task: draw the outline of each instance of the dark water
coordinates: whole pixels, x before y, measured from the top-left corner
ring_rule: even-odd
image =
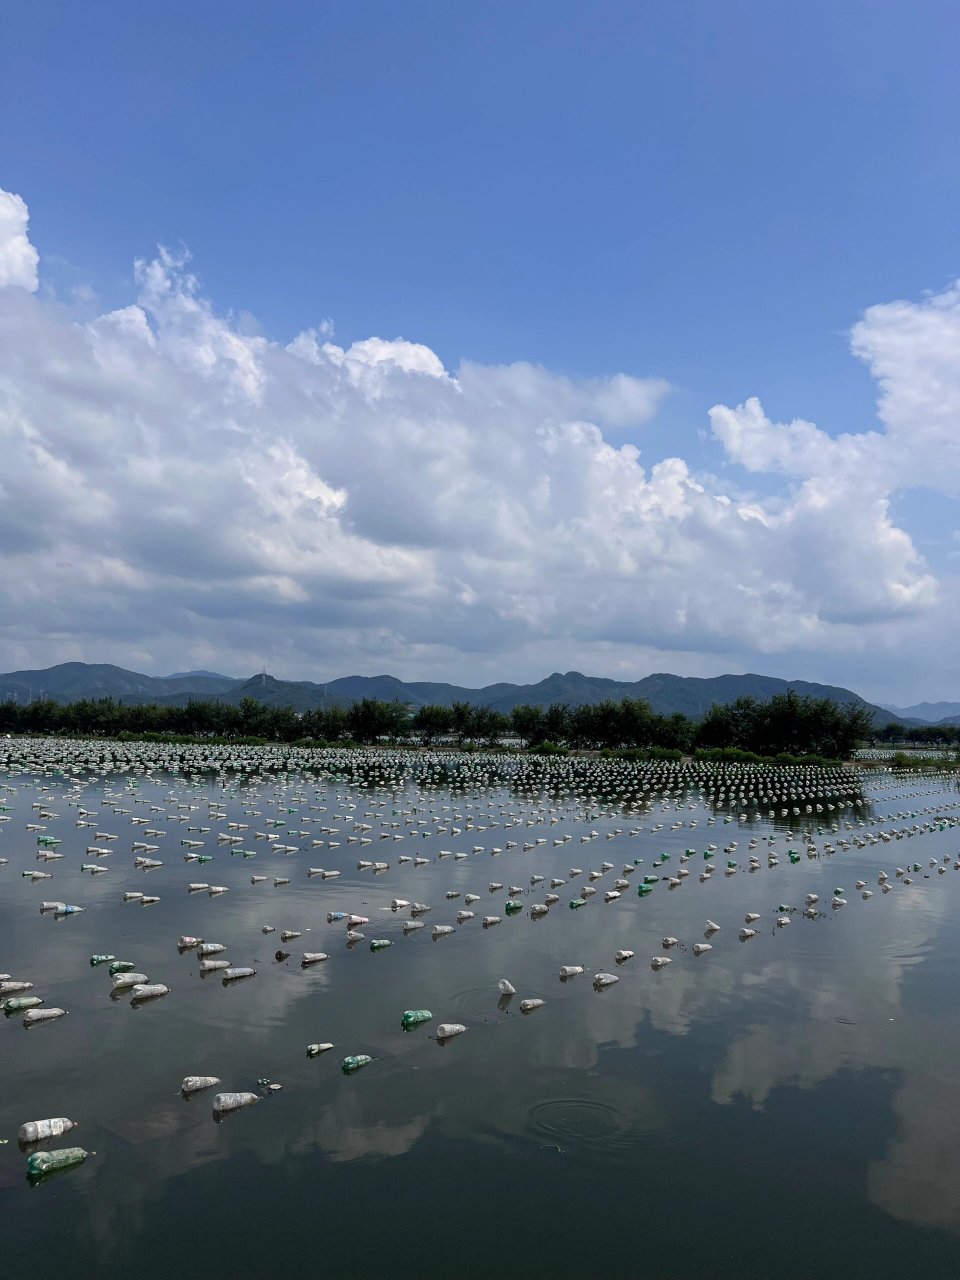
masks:
[[[823,843],[960,815],[952,781],[874,776],[864,791],[872,821],[861,829],[852,810],[823,813],[813,859],[797,834],[818,815],[792,816],[794,840],[767,820],[708,822],[712,809],[656,800],[649,812],[600,800],[518,796],[506,785],[458,794],[424,784],[380,793],[317,777],[251,782],[165,775],[86,776],[79,792],[65,776],[8,775],[0,856],[0,967],[70,1014],[26,1031],[15,1016],[0,1025],[0,1179],[6,1275],[49,1266],[61,1275],[259,1277],[281,1271],[322,1276],[724,1277],[955,1276],[960,1268],[960,1025],[958,999],[960,873],[927,866],[960,849],[960,827],[827,855]],[[31,1188],[15,1135],[22,1122],[64,1114],[82,1127],[59,1143],[95,1151],[83,1166]],[[284,1089],[218,1124],[211,1117],[212,1090],[183,1101],[178,1085],[185,1074],[217,1074],[224,1089],[253,1089],[266,1076]],[[137,1009],[111,997],[107,968],[88,965],[96,951],[131,960],[171,994]],[[255,979],[226,986],[175,945],[183,933],[225,943],[230,961],[257,967]],[[663,850],[674,873],[684,848],[698,851],[683,885],[638,899],[635,885]],[[207,798],[221,800],[255,858],[243,859],[215,839],[227,822],[208,818]],[[465,905],[445,891],[478,892],[477,917],[438,942],[430,934]],[[531,875],[566,877],[560,902],[541,920],[527,914],[550,885],[529,886]],[[819,893],[824,914],[776,929],[778,903],[802,907],[805,893]],[[779,866],[748,870],[748,840],[778,834]],[[331,909],[367,914],[366,941],[348,949]],[[433,905],[421,931],[402,936],[407,911],[389,911],[394,896]],[[61,839],[62,861],[38,864],[31,821]],[[485,931],[481,916],[502,913],[510,884],[524,886],[524,911]],[[603,859],[614,864],[581,911],[566,904]],[[159,844],[159,870],[134,870],[132,840]],[[605,905],[602,894],[635,858],[643,859],[621,900]],[[216,859],[206,866],[183,862],[180,839],[200,839]],[[85,913],[58,920],[38,913],[42,899],[84,904]],[[106,843],[76,823],[74,796],[117,841]],[[402,1010],[426,1006],[434,1021],[404,1034]],[[467,1033],[441,1046],[432,1036],[441,1021],[466,1023]],[[342,1056],[363,1052],[376,1060],[352,1077],[340,1073]],[[693,956],[708,916],[722,926],[708,954]],[[713,879],[697,881],[707,843],[719,845]],[[230,886],[221,897],[186,894],[189,880]],[[277,854],[254,831],[276,833],[300,852]],[[737,941],[746,911],[760,912],[756,938]],[[448,832],[417,837],[415,822],[437,816]],[[341,880],[307,879],[308,865],[342,868]],[[128,889],[160,895],[153,907],[120,901]],[[599,970],[618,974],[620,983],[597,993],[590,979]],[[371,845],[347,844],[356,822],[370,823]],[[507,976],[519,994],[501,1010],[496,986]],[[358,857],[392,864],[381,876],[355,869]],[[327,951],[328,962],[302,971],[301,951]],[[561,984],[560,964],[584,964],[583,976]],[[521,998],[542,997],[546,1006],[524,1017],[518,1006]],[[305,1046],[331,1040],[337,1048],[310,1061]],[[153,839],[130,820],[142,815],[166,835]],[[30,883],[21,870],[50,869],[53,880]],[[30,805],[41,797],[57,819],[41,820]],[[884,896],[875,881],[882,868],[896,885]],[[893,868],[921,863],[907,886]],[[830,910],[833,888],[844,888],[847,907]],[[110,872],[94,878],[79,866],[100,861]],[[654,973],[649,958],[667,953],[674,962]],[[678,936],[685,949],[661,950],[663,935]],[[113,849],[107,859],[84,854],[87,844]],[[853,887],[859,877],[876,893],[866,902]],[[301,938],[281,945],[281,928],[304,930]],[[430,858],[428,865],[397,865],[400,855]],[[309,848],[312,837],[339,841],[339,848]],[[636,959],[616,965],[617,948],[635,949]],[[468,852],[467,860],[439,859],[440,849]],[[371,954],[373,937],[395,945]]]

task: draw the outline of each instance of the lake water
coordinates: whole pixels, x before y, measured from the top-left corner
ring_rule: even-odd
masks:
[[[150,777],[128,759],[90,771],[87,747],[7,744],[0,775],[0,970],[35,983],[35,992],[69,1016],[25,1030],[18,1015],[0,1021],[0,1160],[5,1275],[50,1268],[61,1276],[246,1278],[284,1273],[331,1277],[812,1277],[948,1277],[960,1273],[960,1021],[958,1017],[960,796],[954,779],[864,773],[860,807],[812,796],[746,806],[707,804],[687,774],[670,782],[670,799],[632,784],[627,766],[572,779],[567,765],[529,766],[520,780],[491,774],[474,758],[451,780],[433,765],[413,777],[398,759],[365,785],[294,757],[287,775],[169,773],[162,750],[146,748]],[[81,1128],[48,1148],[78,1143],[93,1153],[83,1165],[30,1187],[16,1133],[24,1120],[69,1115]],[[107,967],[90,968],[92,953],[113,953],[171,990],[138,1009],[112,996]],[[262,1091],[260,1103],[216,1123],[211,1090],[183,1100],[178,1085],[186,1074],[219,1075],[222,1089]],[[176,944],[183,933],[226,944],[226,958],[257,969],[256,978],[227,985]],[[643,874],[676,875],[684,849],[693,849],[682,884],[636,895]],[[394,897],[431,905],[423,930],[403,935],[410,911],[389,909]],[[777,927],[779,904],[799,908],[816,892],[822,913]],[[582,910],[567,906],[604,860],[613,863]],[[332,910],[371,917],[352,948]],[[136,870],[132,841],[157,844],[159,869]],[[470,892],[476,917],[434,942],[433,926],[452,924]],[[567,880],[546,917],[530,917],[554,877]],[[38,834],[59,837],[63,860],[38,862]],[[85,912],[61,918],[39,913],[43,899],[83,905]],[[213,863],[185,863],[182,839],[201,840]],[[916,835],[854,847],[852,839],[917,827]],[[345,1054],[370,1054],[375,1061],[349,1077],[339,1067]],[[427,1007],[434,1020],[404,1033],[401,1013]],[[708,917],[721,926],[708,953],[693,955]],[[603,894],[639,859],[621,899],[605,904]],[[438,1023],[463,1022],[467,1033],[439,1045]],[[503,913],[510,885],[523,887],[518,915]],[[228,886],[228,894],[187,893],[189,881]],[[759,912],[754,938],[737,940],[746,912]],[[217,840],[217,833],[240,835],[248,859]],[[130,890],[160,896],[153,906],[121,901]],[[326,951],[328,961],[303,970],[302,951]],[[328,1040],[336,1049],[310,1060],[305,1046]],[[597,992],[594,973],[616,973],[619,983]],[[339,880],[307,876],[309,866],[341,870]],[[388,861],[387,871],[356,870],[358,859]],[[563,965],[584,964],[584,975],[561,983]],[[506,976],[518,995],[503,1003],[496,984]],[[543,998],[544,1007],[522,1015],[522,998]],[[708,843],[716,872],[700,883]],[[41,869],[54,878],[34,883],[20,873]],[[95,878],[81,864],[110,866]],[[303,933],[282,945],[281,928]]]

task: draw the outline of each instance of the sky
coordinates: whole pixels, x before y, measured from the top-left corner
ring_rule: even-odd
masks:
[[[845,685],[878,702],[960,698],[955,639],[960,621],[960,172],[956,5],[856,0],[470,3],[113,3],[7,0],[0,23],[0,670],[102,660],[156,674],[194,668],[322,681],[358,672],[479,685],[573,669],[616,678],[751,671]]]

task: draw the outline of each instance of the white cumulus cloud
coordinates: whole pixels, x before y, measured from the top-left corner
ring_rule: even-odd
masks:
[[[37,269],[39,258],[36,250],[28,238],[27,229],[29,217],[27,206],[20,196],[0,188],[0,288],[14,285],[34,292],[38,287]]]
[[[330,341],[327,322],[283,345],[243,330],[206,298],[185,254],[165,251],[135,265],[135,295],[120,309],[84,322],[35,293],[36,255],[26,238],[27,210],[18,197],[5,197],[12,232],[0,233],[0,261],[23,287],[0,292],[0,551],[0,669],[77,658],[137,663],[150,653],[158,670],[204,665],[321,679],[355,670],[467,681],[535,677],[558,665],[632,677],[663,668],[706,674],[774,659],[785,675],[797,661],[858,664],[867,652],[891,662],[917,639],[917,619],[946,625],[949,597],[890,508],[897,488],[942,467],[938,484],[955,486],[958,293],[869,309],[854,330],[853,347],[880,383],[880,424],[874,432],[831,436],[810,422],[772,423],[756,400],[711,411],[712,428],[731,466],[768,478],[762,496],[704,477],[681,456],[644,461],[638,448],[615,435],[652,419],[669,388],[662,379],[631,376],[573,378],[525,363],[445,369],[437,353],[417,342],[371,337],[342,348]]]

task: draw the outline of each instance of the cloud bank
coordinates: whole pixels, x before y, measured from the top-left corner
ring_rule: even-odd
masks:
[[[446,369],[434,351],[418,343],[372,337],[341,348],[320,328],[284,344],[248,334],[204,296],[185,255],[167,251],[135,264],[135,295],[126,307],[86,320],[37,288],[38,254],[27,237],[27,209],[21,197],[0,191],[0,552],[0,669],[82,657],[159,671],[201,666],[321,679],[354,671],[465,681],[538,677],[557,665],[630,678],[661,668],[707,674],[738,667],[837,676],[878,654],[891,665],[914,653],[931,673],[948,670],[953,592],[932,571],[890,511],[897,490],[924,485],[954,497],[960,489],[960,291],[869,308],[851,332],[851,348],[878,382],[878,429],[833,437],[810,422],[771,423],[757,399],[711,409],[710,428],[728,463],[719,482],[677,456],[642,465],[639,449],[610,436],[651,420],[670,388],[658,377],[570,378],[526,363]]]

